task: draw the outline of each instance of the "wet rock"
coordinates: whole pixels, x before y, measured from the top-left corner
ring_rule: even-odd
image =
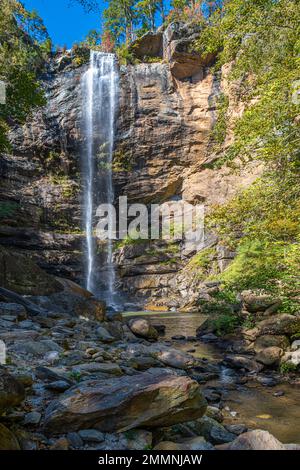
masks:
[[[7,373],[4,369],[0,367],[0,415],[9,408],[14,407],[18,405],[23,401],[25,397],[25,393],[24,386],[17,380],[11,375]]]
[[[0,450],[11,451],[13,451],[20,450],[20,446],[18,441],[17,439],[11,431],[2,424],[0,422]]]
[[[179,341],[184,340],[187,338],[183,335],[175,335],[171,337],[172,340],[176,340]]]
[[[218,446],[217,448],[221,450],[283,450],[286,448],[283,444],[267,431],[261,430],[255,430],[242,434],[238,437],[231,443]]]
[[[121,312],[111,311],[107,311],[106,314],[106,318],[108,321],[112,321],[112,322],[116,321],[121,322],[123,321],[123,316]]]
[[[285,395],[285,392],[281,390],[275,392],[274,391],[273,396],[277,397],[281,397]]]
[[[40,379],[44,381],[49,381],[53,382],[56,381],[60,381],[62,380],[68,382],[71,386],[73,383],[73,381],[67,378],[66,375],[67,373],[65,369],[57,369],[40,366],[35,368],[35,375]]]
[[[157,340],[158,337],[158,333],[148,320],[143,318],[136,318],[129,321],[128,325],[133,334],[143,338],[153,340]]]
[[[78,432],[79,435],[81,439],[85,442],[95,442],[99,443],[104,441],[104,434],[101,432],[97,430],[93,429],[85,429],[87,430],[82,430]]]
[[[24,340],[31,340],[36,338],[39,336],[39,332],[34,330],[13,329],[8,331],[0,332],[0,339],[6,342],[13,341],[18,342]]]
[[[201,338],[202,341],[207,342],[214,342],[218,340],[218,338],[215,334],[211,333],[206,333],[208,334],[204,334]]]
[[[274,346],[263,349],[256,356],[256,360],[266,366],[271,366],[278,365],[280,361],[280,359],[283,355],[284,353],[282,349],[278,347]]]
[[[161,442],[154,447],[154,451],[169,451],[173,450],[178,451],[185,451],[208,450],[214,450],[213,445],[208,442],[202,437],[196,437],[188,439],[184,439],[178,442],[165,441]]]
[[[130,377],[123,377],[101,381],[91,381],[85,382],[67,392],[56,401],[50,404],[46,411],[45,422],[45,429],[49,432],[73,431],[84,428],[95,428],[101,431],[112,432],[144,426],[149,428],[163,426],[168,426],[180,422],[188,421],[196,416],[201,417],[206,409],[206,402],[197,383],[188,378],[169,374],[160,369],[155,369]]]

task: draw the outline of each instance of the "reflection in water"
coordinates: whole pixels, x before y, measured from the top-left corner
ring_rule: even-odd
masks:
[[[234,387],[236,372],[220,365],[220,376],[218,381],[215,381],[208,385],[223,387],[223,394],[224,408],[229,407],[231,411],[237,412],[237,416],[233,417],[225,411],[225,424],[234,423],[243,423],[250,429],[262,429],[267,430],[277,438],[284,443],[300,443],[300,391],[299,387],[283,384],[270,388],[251,382],[247,383],[247,386]],[[162,324],[166,326],[165,340],[171,340],[172,336],[181,335],[188,337],[195,337],[196,330],[207,317],[197,314],[138,312],[126,312],[123,316],[146,316],[154,324]],[[212,343],[204,343],[196,341],[172,341],[175,347],[184,351],[194,350],[193,357],[204,357],[216,362],[222,360],[223,353]],[[284,395],[280,397],[272,395],[277,391],[283,391]]]

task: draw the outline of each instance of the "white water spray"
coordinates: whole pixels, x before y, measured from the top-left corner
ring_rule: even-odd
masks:
[[[102,273],[101,280],[97,278],[98,266],[95,265],[96,246],[93,234],[94,226],[94,219],[96,208],[100,203],[113,203],[114,197],[112,174],[112,164],[114,144],[115,121],[118,93],[118,77],[116,59],[115,55],[91,51],[89,68],[84,75],[82,80],[83,102],[83,128],[85,141],[83,157],[84,191],[84,221],[86,237],[86,248],[85,252],[86,266],[86,288],[96,295],[101,293],[101,298],[106,297],[107,303],[113,305],[115,274],[112,257],[113,253],[112,240],[107,240],[104,264],[101,268]]]

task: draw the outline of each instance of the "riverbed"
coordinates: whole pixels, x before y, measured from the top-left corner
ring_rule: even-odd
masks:
[[[166,326],[165,335],[160,339],[170,342],[173,346],[198,358],[203,358],[220,365],[220,370],[219,378],[205,384],[205,388],[210,385],[223,388],[222,403],[225,424],[244,424],[250,429],[260,429],[267,430],[283,443],[300,443],[300,388],[286,383],[280,384],[273,387],[265,387],[254,381],[249,381],[243,385],[236,385],[234,371],[226,368],[220,364],[225,351],[220,350],[215,343],[206,343],[195,338],[197,328],[205,321],[206,317],[198,313],[156,312],[126,312],[123,317],[144,316],[153,324],[157,324]],[[189,339],[181,340],[172,338],[181,336]]]

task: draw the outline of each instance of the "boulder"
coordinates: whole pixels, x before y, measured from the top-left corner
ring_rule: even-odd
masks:
[[[264,364],[265,366],[269,366],[278,365],[280,361],[280,359],[284,353],[282,349],[278,347],[274,346],[271,346],[260,351],[256,356],[256,360],[260,363]]]
[[[236,435],[230,432],[221,424],[217,421],[213,419],[208,416],[203,416],[202,418],[186,424],[190,429],[198,435],[202,436],[208,441],[213,444],[220,444],[230,442],[235,439]]]
[[[107,329],[101,326],[97,328],[96,333],[99,340],[104,343],[111,343],[117,340],[116,339],[116,338],[111,335],[107,330]]]
[[[256,353],[258,353],[263,350],[270,347],[277,347],[283,349],[287,349],[289,346],[289,342],[287,337],[282,335],[263,335],[258,337],[255,341],[253,345],[253,348]]]
[[[200,417],[205,413],[207,404],[196,382],[187,377],[173,375],[161,369],[153,369],[137,375],[120,377],[104,381],[90,381],[84,382],[66,392],[56,401],[52,402],[46,410],[45,421],[45,431],[55,433],[59,433],[91,428],[106,432],[124,431],[138,427],[153,428],[163,426],[169,426]]]
[[[165,365],[171,367],[185,370],[192,367],[195,363],[195,361],[194,357],[190,355],[176,350],[171,349],[169,350],[164,350],[159,352],[155,355],[158,360]]]
[[[205,441],[204,437],[198,436],[200,437],[196,437],[188,439],[184,439],[178,442],[166,441],[161,442],[154,447],[154,451],[169,451],[173,450],[180,451],[186,451],[209,450],[214,450],[213,445]]]
[[[14,434],[2,424],[0,422],[0,450],[11,451],[15,451],[20,450],[20,446],[18,441]]]
[[[147,339],[155,340],[158,338],[158,334],[157,330],[153,327],[147,319],[143,318],[136,318],[129,321],[128,325],[131,331],[137,336]]]
[[[232,367],[238,369],[245,369],[248,371],[253,371],[258,372],[262,370],[262,365],[257,363],[256,361],[247,357],[240,355],[227,355],[229,356],[225,356],[224,361],[229,367]]]
[[[224,444],[216,447],[219,449],[222,450],[285,450],[285,446],[272,435],[268,431],[260,430],[254,430],[243,434],[239,436],[232,442],[228,444]]]
[[[26,341],[19,341],[13,346],[14,350],[23,353],[30,354],[37,357],[43,356],[47,353],[51,352],[55,352],[59,353],[63,352],[63,348],[61,347],[55,342],[51,340],[35,341]]]
[[[13,376],[9,374],[2,368],[0,368],[0,415],[5,411],[10,408],[19,405],[23,401],[25,397],[25,393],[24,386],[17,380]]]
[[[251,291],[243,291],[240,295],[241,300],[245,309],[250,313],[265,312],[265,314],[270,314],[276,312],[279,308],[281,304],[280,299],[271,296],[267,294],[259,293]]]
[[[300,315],[280,314],[276,315],[261,321],[252,329],[248,329],[243,331],[244,336],[254,341],[257,337],[264,335],[285,335],[290,337],[300,332]]]

